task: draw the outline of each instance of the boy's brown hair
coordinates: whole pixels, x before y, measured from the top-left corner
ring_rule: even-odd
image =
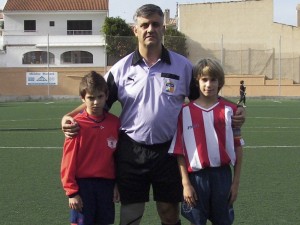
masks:
[[[94,71],[91,71],[91,72],[84,76],[81,80],[79,87],[79,93],[82,98],[84,98],[87,92],[92,93],[96,92],[97,91],[103,91],[107,96],[108,94],[108,87],[106,82],[102,75]]]
[[[199,84],[198,82],[200,77],[204,75],[208,75],[209,76],[217,79],[219,83],[219,87],[218,90],[219,90],[224,86],[225,82],[225,76],[224,71],[222,67],[218,62],[218,61],[208,58],[204,58],[206,59],[201,59],[201,60],[197,62],[193,68],[193,78],[195,79],[196,85],[199,89]]]

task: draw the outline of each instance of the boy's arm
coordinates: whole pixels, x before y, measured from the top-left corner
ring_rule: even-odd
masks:
[[[64,143],[62,160],[61,161],[61,170],[60,170],[62,186],[65,191],[66,195],[70,198],[72,198],[78,195],[79,189],[77,182],[75,176],[76,178],[77,150],[77,146],[79,146],[78,141],[79,138],[74,138],[70,139],[66,138]]]
[[[83,203],[81,198],[79,194],[79,188],[75,176],[76,178],[76,170],[77,154],[78,138],[74,138],[70,139],[66,138],[64,144],[63,151],[63,155],[61,163],[61,178],[62,184],[67,196],[69,197],[69,208],[81,212],[83,207]]]
[[[196,205],[197,196],[195,191],[193,187],[190,182],[186,165],[184,156],[182,155],[177,155],[177,159],[180,172],[182,178],[183,192],[183,196],[184,200],[188,205],[193,207],[194,206]]]
[[[83,103],[72,111],[63,116],[61,122],[61,126],[64,133],[65,137],[69,138],[73,137],[77,135],[80,128],[76,121],[75,121],[73,117],[80,112],[85,109],[85,104]]]
[[[242,146],[239,146],[235,148],[236,156],[236,162],[234,167],[234,171],[232,184],[231,186],[230,201],[229,199],[230,204],[233,204],[234,200],[235,202],[237,198],[240,181],[241,172],[242,164],[243,153]]]

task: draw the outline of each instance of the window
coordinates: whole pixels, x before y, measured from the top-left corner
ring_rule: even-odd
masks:
[[[47,51],[30,51],[32,52],[28,52],[23,55],[22,63],[25,64],[47,64]],[[49,53],[49,64],[54,64],[54,54],[50,52]]]
[[[55,22],[54,21],[50,21],[49,24],[49,26],[54,27],[55,26]]]
[[[35,32],[36,30],[36,21],[34,20],[24,20],[24,32]]]
[[[70,35],[91,35],[92,33],[92,21],[90,20],[68,20],[67,23],[67,34]]]
[[[93,56],[91,53],[84,51],[70,51],[63,53],[61,56],[61,64],[78,64],[93,63]]]

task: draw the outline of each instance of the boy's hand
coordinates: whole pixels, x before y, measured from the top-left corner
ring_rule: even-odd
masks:
[[[194,207],[196,204],[197,199],[197,195],[192,185],[184,185],[183,188],[183,194],[184,200],[190,207]]]
[[[117,185],[115,185],[114,189],[113,202],[118,203],[120,202],[120,196]]]
[[[70,198],[69,199],[69,205],[70,209],[73,209],[80,212],[82,211],[83,205],[81,198],[79,195],[74,196],[76,197]]]
[[[229,204],[230,205],[234,205],[232,204],[236,201],[238,194],[239,184],[235,184],[233,183],[231,187],[230,193]]]

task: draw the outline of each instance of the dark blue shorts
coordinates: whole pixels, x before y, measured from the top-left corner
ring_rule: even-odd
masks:
[[[82,199],[83,203],[83,208],[82,212],[78,212],[74,210],[71,210],[71,220],[70,222],[75,224],[82,225],[94,225],[95,223],[103,225],[113,224],[115,216],[115,208],[113,200],[113,193],[115,182],[116,181],[108,179],[92,178],[85,179],[76,179],[79,186],[79,194]]]
[[[195,172],[189,174],[190,181],[194,188],[197,194],[198,200],[196,206],[188,210],[183,203],[181,209],[182,215],[194,224],[197,225],[206,225],[207,220],[210,220],[213,224],[224,225],[232,225],[234,218],[234,213],[232,205],[229,205],[230,192],[232,181],[232,175],[230,166],[221,166],[223,167],[209,168],[203,169],[199,171]]]
[[[146,145],[138,143],[133,140],[124,133],[120,133],[116,154],[117,176],[117,182],[122,204],[127,204],[147,202],[149,201],[149,196],[150,188],[152,185],[153,195],[155,201],[171,203],[177,203],[181,202],[182,196],[182,184],[176,157],[167,153],[171,142],[152,145]]]
[[[83,214],[73,209],[71,209],[70,212],[70,219],[71,225],[84,225],[83,216]]]

